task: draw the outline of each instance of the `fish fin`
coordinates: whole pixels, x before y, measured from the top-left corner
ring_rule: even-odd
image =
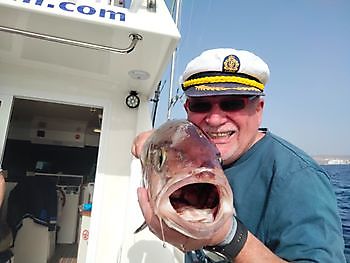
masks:
[[[147,226],[147,225],[146,221],[144,221],[141,226],[137,228],[134,232],[134,234],[136,234],[140,232],[146,228]]]

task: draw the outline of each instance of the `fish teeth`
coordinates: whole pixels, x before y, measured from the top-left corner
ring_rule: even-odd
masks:
[[[178,212],[184,220],[191,222],[211,223],[215,221],[214,220],[213,209],[196,209],[189,206],[188,207],[184,207]]]

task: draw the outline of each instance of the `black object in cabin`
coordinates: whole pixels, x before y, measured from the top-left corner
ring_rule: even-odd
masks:
[[[18,231],[22,225],[22,220],[26,218],[32,218],[34,222],[48,227],[51,231],[55,230],[57,218],[57,202],[56,181],[51,178],[46,178],[42,176],[38,177],[34,176],[29,176],[21,179],[10,193],[8,199],[7,222],[12,231],[14,239]]]

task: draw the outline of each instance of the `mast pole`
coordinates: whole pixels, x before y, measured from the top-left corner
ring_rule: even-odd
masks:
[[[176,58],[177,46],[172,55],[171,71],[170,80],[169,94],[168,101],[168,105],[167,120],[169,120],[171,115],[171,111],[173,106],[173,86],[174,80],[175,62]],[[179,11],[181,3],[181,0],[177,0],[176,2],[175,19],[175,23],[178,28],[179,16]]]

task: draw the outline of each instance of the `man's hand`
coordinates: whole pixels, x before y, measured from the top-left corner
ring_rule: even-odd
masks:
[[[4,178],[3,173],[4,172],[0,171],[0,208],[4,200],[5,195],[5,191],[6,183]]]
[[[149,130],[141,133],[135,138],[132,145],[131,152],[136,158],[140,158],[141,153],[142,149],[143,146],[145,142],[148,138],[153,132],[153,130]]]
[[[218,232],[214,233],[206,239],[199,240],[188,237],[169,227],[163,222],[161,227],[160,220],[154,213],[149,201],[147,191],[145,188],[140,187],[138,190],[138,200],[144,217],[147,224],[150,229],[158,238],[171,244],[177,247],[184,252],[192,250],[201,248],[208,245],[215,245],[221,243],[230,232],[232,223],[232,219],[228,220],[220,229]]]

